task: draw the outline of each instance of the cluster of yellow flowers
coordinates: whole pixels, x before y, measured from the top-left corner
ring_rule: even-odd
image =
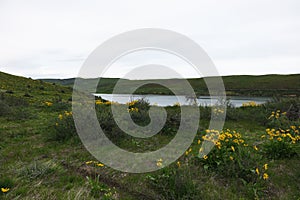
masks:
[[[256,103],[257,102],[251,101],[249,102],[244,103],[243,102],[242,107],[256,107],[261,105]]]
[[[134,100],[129,102],[126,103],[126,105],[130,106],[128,107],[133,106],[137,103],[138,103],[138,100]]]
[[[58,118],[60,121],[64,119],[65,118],[70,117],[68,116],[72,116],[73,112],[72,114],[72,111],[68,112],[69,111],[64,111],[64,113],[63,114],[59,114],[58,117]],[[59,126],[59,123],[57,122],[56,121],[55,126]]]
[[[46,100],[45,105],[49,107],[53,105],[53,103],[48,101],[47,102]]]
[[[2,193],[6,193],[10,191],[10,188],[1,188]]]
[[[95,103],[97,105],[106,105],[119,104],[116,102],[108,101],[104,102],[100,100],[96,100]]]
[[[65,111],[64,114],[59,114],[58,116],[59,120],[61,120],[65,117],[73,116],[72,115],[72,111],[68,112],[69,111]]]
[[[292,141],[290,142],[294,144],[298,141],[300,141],[300,136],[299,132],[300,126],[298,128],[295,126],[290,126],[290,129],[283,130],[283,129],[276,130],[274,129],[266,129],[266,132],[269,140],[276,140],[280,142],[283,141]],[[262,138],[266,138],[266,135],[263,135]]]
[[[214,143],[218,149],[221,149],[222,147],[222,143],[231,143],[239,145],[242,144],[245,146],[248,146],[242,138],[241,134],[235,131],[232,131],[228,129],[225,131],[220,132],[216,130],[206,130],[206,133],[209,135],[202,136],[202,139],[205,141],[209,141]],[[234,146],[230,146],[230,148],[233,152],[235,151]],[[202,149],[200,149],[200,152],[204,150]],[[199,144],[199,141],[198,142]]]
[[[264,164],[262,168],[262,171],[263,169],[264,173],[262,173],[262,177],[265,181],[266,180],[270,177],[269,176],[266,172],[268,168],[268,164]],[[258,166],[255,170],[255,172],[259,177],[261,173],[260,172]]]
[[[286,112],[282,112],[282,114],[280,110],[275,111],[277,112],[272,112],[272,113],[269,117],[268,119],[276,118],[277,119],[281,117],[279,116],[285,116],[286,114]]]
[[[130,112],[138,112],[140,110],[137,108],[128,108],[127,111]]]
[[[208,141],[214,143],[216,147],[219,151],[224,153],[224,151],[227,152],[225,156],[226,157],[232,161],[235,160],[236,154],[236,149],[239,145],[243,145],[245,147],[249,146],[247,145],[243,139],[241,134],[235,131],[231,131],[232,130],[228,129],[221,131],[222,132],[215,130],[206,130],[206,135],[201,137],[203,141]],[[199,154],[203,152],[203,149],[202,146],[199,150]],[[204,160],[208,159],[208,155],[203,155]],[[202,140],[198,140],[198,144],[200,144]]]
[[[215,108],[213,109],[213,113],[219,114],[223,114],[224,112],[224,110],[223,109]]]
[[[156,164],[158,167],[162,167],[163,165],[163,160],[161,158],[157,160]]]
[[[189,148],[185,153],[186,157],[187,156],[192,152],[192,148]]]
[[[88,161],[84,164],[89,165],[91,165],[92,164],[99,167],[104,167],[105,165],[99,162],[95,161]]]

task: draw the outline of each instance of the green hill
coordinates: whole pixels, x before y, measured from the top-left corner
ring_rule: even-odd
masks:
[[[0,72],[0,92],[6,94],[12,94],[17,97],[22,97],[26,98],[31,102],[39,102],[55,100],[61,100],[63,99],[68,100],[71,96],[72,88],[67,86],[59,85],[52,83],[45,82],[41,80],[35,80],[28,78],[17,76],[11,75],[6,73]]]
[[[227,94],[227,95],[238,96],[300,96],[300,74],[294,74],[292,75],[268,75],[254,76],[246,75],[230,76],[226,76],[222,77],[223,79]],[[147,84],[135,91],[138,94],[172,94],[171,91],[166,88],[156,84],[150,84],[151,81],[147,80],[126,80],[122,79],[124,86],[133,86],[142,83]],[[101,78],[100,82],[97,89],[97,93],[112,93],[113,89],[115,85],[119,79],[115,78]],[[196,79],[188,79],[191,85],[194,89],[197,95],[209,95],[203,78],[198,78]],[[44,81],[63,85],[67,86],[72,87],[75,79],[44,79]],[[177,79],[165,79],[160,81],[171,84],[174,88],[181,88],[183,80]],[[87,79],[84,83],[92,85],[96,84],[97,79]],[[90,92],[94,92],[91,88]],[[184,88],[183,91],[184,94]]]

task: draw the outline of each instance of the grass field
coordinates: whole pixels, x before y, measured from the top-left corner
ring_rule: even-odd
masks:
[[[300,101],[298,97],[280,98],[275,101],[262,106],[251,105],[238,108],[228,108],[224,129],[221,133],[208,129],[208,125],[212,112],[220,112],[207,107],[200,107],[201,119],[195,140],[189,149],[174,163],[162,169],[152,173],[134,174],[125,173],[114,170],[94,159],[81,143],[76,133],[71,110],[72,87],[14,76],[0,72],[0,199],[287,199],[300,199],[300,133]],[[176,134],[180,121],[180,107],[175,105],[166,108],[168,114],[165,126],[157,135],[147,140],[130,137],[122,132],[114,122],[110,109],[110,103],[99,99],[94,102],[102,129],[110,139],[121,148],[139,152],[145,152],[154,150],[168,143]],[[299,87],[299,75],[283,76],[272,75],[270,83],[266,83],[268,76],[258,77],[255,82],[252,77],[239,77],[240,84],[238,90],[256,88],[255,84],[260,83],[260,95],[271,95],[268,91],[280,89],[285,92],[279,94],[293,94]],[[138,101],[129,105],[129,111],[133,120],[138,124],[145,125],[149,121],[148,114],[149,105],[144,101]],[[204,139],[217,144],[207,157],[198,157]],[[237,79],[233,77],[228,77],[224,81],[232,84],[231,88],[235,89]],[[218,140],[204,136],[207,132],[218,135]],[[152,164],[163,167],[164,161],[157,157],[157,162]],[[108,83],[106,88],[110,88],[112,83]]]

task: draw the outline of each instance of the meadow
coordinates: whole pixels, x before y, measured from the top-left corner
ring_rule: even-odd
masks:
[[[262,105],[257,105],[250,102],[237,109],[228,105],[225,125],[223,130],[209,130],[208,126],[211,116],[211,112],[222,112],[208,107],[197,107],[201,114],[198,131],[193,143],[176,162],[160,170],[151,173],[135,174],[125,173],[114,170],[94,159],[84,147],[77,135],[72,115],[72,87],[14,76],[0,72],[0,199],[154,199],[300,199],[300,132],[300,97],[290,97],[276,96],[273,101]],[[98,118],[107,137],[121,148],[136,152],[145,152],[155,150],[167,144],[175,135],[180,123],[180,105],[166,107],[167,119],[165,126],[158,134],[148,139],[139,139],[131,137],[121,131],[115,122],[110,109],[112,103],[96,97],[95,104]],[[147,125],[150,119],[148,115],[149,105],[147,100],[138,100],[122,106],[126,106],[133,120],[140,125]],[[199,157],[203,141],[208,141],[215,144],[214,149],[207,155]],[[155,165],[164,167],[164,160],[157,158]],[[292,89],[285,94],[293,94],[296,89]],[[208,132],[210,137],[205,136]]]

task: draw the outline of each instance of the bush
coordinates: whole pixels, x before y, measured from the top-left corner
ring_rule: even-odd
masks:
[[[25,99],[20,97],[14,96],[10,94],[0,93],[0,101],[2,101],[8,105],[9,106],[13,107],[17,107],[21,106],[24,107],[29,105],[28,101]]]
[[[280,128],[280,127],[275,129],[275,128],[270,129],[270,128],[266,129],[266,134],[262,136],[265,140],[264,145],[264,153],[265,153],[267,157],[274,159],[285,158],[289,158],[297,155],[297,149],[300,139],[300,126],[297,126],[293,125],[286,129]],[[278,119],[274,121],[280,120],[281,117],[274,117]]]
[[[251,195],[253,198],[257,198],[264,188],[266,181],[269,177],[267,173],[268,164],[262,164],[262,155],[258,153],[258,149],[256,146],[252,147],[246,143],[241,134],[235,131],[226,130],[219,133],[218,131],[212,130],[207,130],[208,135],[202,136],[202,141],[214,143],[215,146],[211,152],[207,155],[203,155],[204,150],[200,147],[199,153],[204,157],[201,157],[199,161],[203,166],[206,171],[216,173],[222,177],[238,179],[242,183],[251,191]],[[199,144],[202,142],[199,140]]]
[[[52,139],[58,141],[64,141],[69,139],[75,136],[77,136],[74,121],[72,116],[72,112],[65,111],[64,113],[58,115],[57,119],[53,122],[55,123],[50,125],[53,127],[54,127],[52,133],[51,131],[50,139]]]
[[[176,167],[172,167],[164,168],[155,174],[149,175],[148,174],[147,179],[151,187],[155,189],[160,195],[162,199],[198,199],[202,196],[199,194],[198,185],[193,181],[194,176],[188,166]]]

